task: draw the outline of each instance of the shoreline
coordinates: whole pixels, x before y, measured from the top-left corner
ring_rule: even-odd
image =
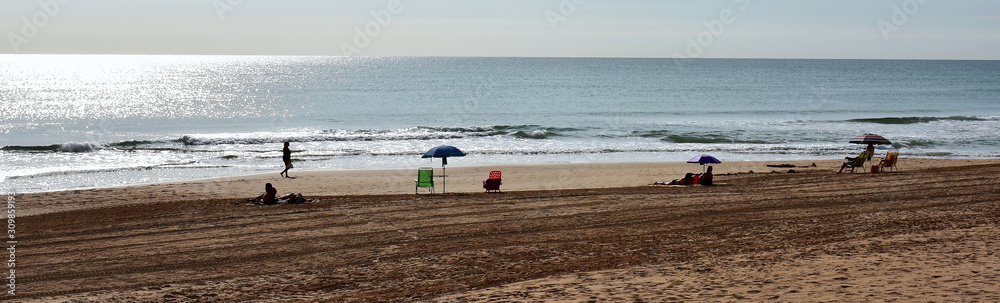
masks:
[[[413,194],[417,168],[407,169],[345,170],[291,172],[293,178],[279,178],[277,170],[273,173],[127,186],[19,194],[25,206],[19,213],[24,216],[125,204],[153,203],[165,201],[250,198],[261,194],[265,183],[272,183],[280,195],[287,193],[300,193],[308,197]],[[704,168],[699,165],[682,162],[629,162],[625,163],[589,163],[464,166],[447,168],[447,179],[441,177],[441,167],[434,167],[435,193],[471,193],[482,192],[482,182],[492,170],[500,170],[503,174],[502,191],[525,191],[633,187],[668,181],[682,177],[687,172],[700,172]],[[714,165],[717,183],[735,174],[758,173],[816,172],[834,174],[843,160],[756,161],[735,161]],[[944,159],[900,158],[900,171],[928,168],[1000,163],[1000,159]],[[790,164],[796,167],[768,167],[768,165]],[[419,194],[428,194],[429,190],[421,188]],[[107,197],[119,197],[109,201]]]
[[[220,180],[243,179],[267,179],[271,173],[248,172],[238,172],[231,175],[227,174],[220,176],[200,176],[189,179],[180,179],[168,178],[168,180],[145,181],[138,183],[128,184],[91,185],[72,188],[51,189],[29,184],[20,184],[16,182],[7,186],[7,190],[12,190],[18,194],[40,194],[73,191],[79,191],[136,187],[164,184],[209,182]],[[458,169],[482,167],[505,167],[565,165],[584,165],[591,164],[608,165],[642,163],[650,163],[656,165],[664,163],[685,163],[680,161],[658,159],[651,161],[634,161],[630,160],[614,161],[582,162],[531,163],[527,164],[458,164],[447,168],[452,169]],[[433,167],[436,171],[440,169],[440,158],[425,165],[417,165],[405,168],[330,168],[310,170],[301,170],[297,167],[292,172],[312,174],[321,174],[331,172],[371,171],[398,171],[415,170],[419,167]],[[733,160],[725,162],[721,165],[728,165],[736,163],[775,162],[803,163],[839,161],[844,158],[788,159],[782,159],[778,158],[746,160]],[[931,160],[938,160],[946,162],[968,160],[976,162],[989,161],[1000,161],[1000,158],[979,158],[957,157],[953,158],[923,157],[903,157],[909,159],[922,161]],[[284,168],[276,165],[273,171],[277,172]],[[148,173],[157,174],[155,170]],[[116,173],[110,170],[103,172]],[[1,184],[5,179],[0,179]],[[141,175],[132,177],[143,177]],[[131,168],[124,171],[131,171]]]

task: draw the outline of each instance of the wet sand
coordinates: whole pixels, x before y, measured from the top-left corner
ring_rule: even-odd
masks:
[[[668,180],[701,167],[682,163],[652,163],[504,166],[503,194],[482,194],[481,182],[494,167],[448,168],[448,195],[413,195],[414,170],[291,173],[296,179],[280,179],[277,174],[118,188],[19,195],[17,300],[29,301],[208,302],[340,301],[353,302],[416,301],[422,302],[657,301],[1000,301],[1000,257],[995,250],[1000,224],[1000,161],[900,159],[901,172],[876,174],[834,174],[840,161],[774,162],[734,162],[716,166],[716,180],[726,186],[661,187],[647,185]],[[264,182],[273,182],[280,192],[300,192],[321,202],[301,205],[252,206],[240,201],[257,193]],[[787,163],[796,167],[767,167]]]

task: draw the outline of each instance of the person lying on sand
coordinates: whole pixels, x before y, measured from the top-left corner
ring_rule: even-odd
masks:
[[[695,184],[694,177],[695,174],[691,173],[687,173],[684,178],[678,179],[673,180],[667,183],[659,182],[655,182],[654,185],[691,185]]]
[[[264,193],[257,197],[249,199],[252,202],[257,202],[268,205],[277,203],[276,197],[277,193],[276,187],[275,189],[270,182],[265,185],[265,193]]]
[[[309,202],[307,199],[305,199],[301,193],[290,193],[283,196],[277,198],[277,204],[299,204]]]

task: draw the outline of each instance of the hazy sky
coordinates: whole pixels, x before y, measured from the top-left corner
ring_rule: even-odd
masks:
[[[149,54],[230,54],[405,56],[540,56],[585,57],[819,58],[938,59],[1000,59],[1000,0],[852,0],[824,1],[780,0],[617,0],[257,0],[0,0],[0,30],[6,39],[0,44],[0,53]]]

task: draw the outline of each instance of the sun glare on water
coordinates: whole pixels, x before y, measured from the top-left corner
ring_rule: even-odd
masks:
[[[210,56],[144,56],[92,55],[2,55],[0,65],[7,72],[0,76],[0,83],[8,84],[0,90],[0,94],[6,106],[0,111],[5,119],[24,121],[47,121],[93,119],[154,119],[188,117],[193,118],[214,118],[238,116],[256,116],[253,104],[245,104],[246,95],[236,95],[222,91],[232,92],[232,85],[250,85],[234,79],[240,76],[239,64],[234,64],[224,57]]]

